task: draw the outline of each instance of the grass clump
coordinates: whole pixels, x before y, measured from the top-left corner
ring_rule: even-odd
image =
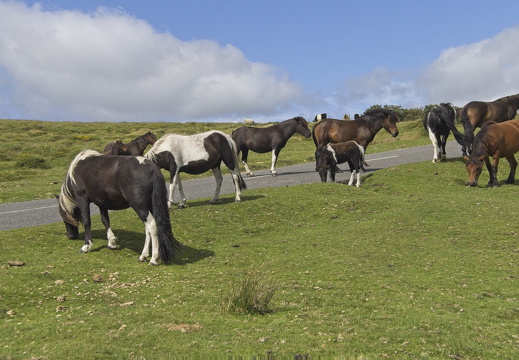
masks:
[[[221,311],[224,314],[234,313],[239,314],[259,314],[263,315],[272,312],[269,305],[277,288],[273,282],[263,272],[257,271],[252,271],[245,274],[239,279],[231,283],[231,293],[223,300]]]
[[[50,169],[51,167],[46,161],[45,159],[40,157],[28,154],[21,154],[17,159],[14,165],[14,166],[18,168],[41,169]]]

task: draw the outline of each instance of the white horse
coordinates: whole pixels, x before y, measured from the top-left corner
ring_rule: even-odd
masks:
[[[180,200],[178,208],[184,208],[186,200],[180,178],[179,172],[184,172],[190,174],[200,174],[212,169],[216,182],[216,188],[214,196],[209,202],[213,204],[218,201],[223,178],[220,167],[222,161],[230,169],[235,187],[236,193],[235,202],[241,201],[241,190],[246,189],[246,185],[240,173],[235,143],[230,136],[220,131],[215,130],[193,135],[167,134],[160,138],[146,154],[145,157],[153,161],[161,168],[170,172],[170,179],[168,205],[170,209],[173,205],[173,195],[175,186],[179,186]]]

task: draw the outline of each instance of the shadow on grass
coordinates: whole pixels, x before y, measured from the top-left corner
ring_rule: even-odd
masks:
[[[213,204],[209,203],[209,200],[205,199],[201,200],[188,200],[186,203],[186,208],[193,208],[203,206],[203,207],[212,206],[218,207],[219,206],[229,204],[235,204],[235,196],[229,197],[221,197],[217,203]],[[252,201],[265,197],[262,195],[244,195],[242,194],[241,198],[241,202]],[[177,208],[178,203],[175,204],[171,211],[175,212],[175,211],[179,210],[183,210]]]
[[[124,249],[128,249],[136,253],[138,257],[141,253],[144,245],[145,236],[143,227],[143,233],[131,231],[114,229],[114,233],[118,238],[117,244],[119,248],[116,250]],[[203,249],[198,249],[186,245],[182,245],[182,251],[176,254],[173,263],[177,265],[184,265],[197,262],[215,255],[214,251]],[[106,251],[109,250],[107,246],[106,236],[105,230],[93,230],[92,233],[93,238],[96,244],[102,243],[104,245],[94,247],[90,252]],[[84,239],[84,233],[79,235],[79,239]]]

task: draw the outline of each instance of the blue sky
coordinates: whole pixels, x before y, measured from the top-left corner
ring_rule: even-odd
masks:
[[[249,117],[259,122],[280,121],[296,116],[303,116],[309,120],[322,111],[340,119],[345,114],[361,113],[371,105],[400,105],[406,108],[421,107],[432,103],[449,102],[461,106],[472,100],[493,100],[499,97],[518,93],[519,65],[519,2],[506,0],[482,1],[405,1],[401,0],[329,1],[292,0],[234,1],[185,0],[175,1],[95,1],[0,1],[0,118],[84,121],[216,121],[237,122]]]

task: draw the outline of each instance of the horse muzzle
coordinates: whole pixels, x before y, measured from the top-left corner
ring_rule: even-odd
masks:
[[[392,137],[397,137],[399,135],[399,131],[395,131],[397,132],[392,133]]]
[[[471,182],[467,182],[466,186],[475,187],[477,186],[477,182],[473,181]]]

